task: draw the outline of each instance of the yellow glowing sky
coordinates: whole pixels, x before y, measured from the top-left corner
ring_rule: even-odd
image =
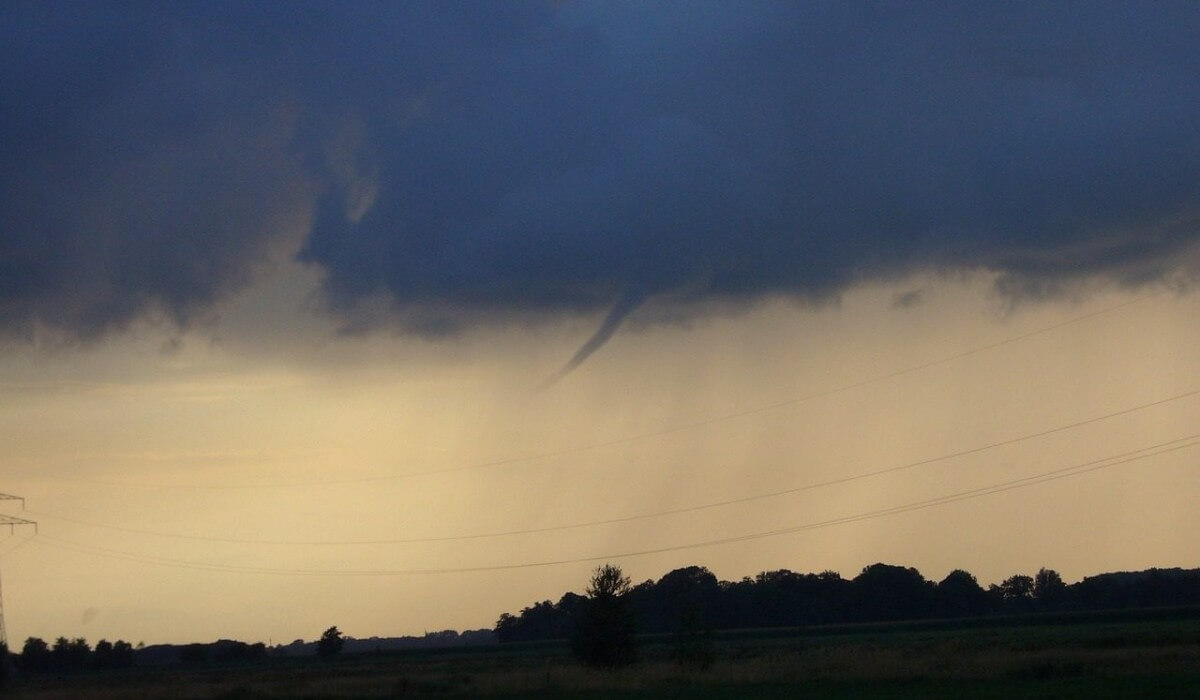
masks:
[[[520,328],[493,328],[441,343],[394,335],[344,336],[307,305],[318,279],[310,271],[286,265],[265,282],[219,309],[209,323],[183,334],[147,323],[88,347],[20,346],[0,355],[1,491],[26,497],[26,512],[10,505],[2,512],[38,521],[39,535],[20,527],[0,543],[5,618],[9,638],[77,636],[151,642],[311,640],[330,624],[355,637],[419,634],[426,630],[491,627],[498,615],[582,587],[598,557],[665,548],[661,553],[613,557],[636,582],[696,563],[729,580],[770,569],[835,570],[848,578],[875,561],[915,566],[929,579],[966,567],[985,584],[1047,565],[1071,581],[1103,571],[1200,565],[1200,476],[1193,447],[1025,488],[889,516],[712,546],[682,546],[845,518],[1082,464],[1200,433],[1200,377],[1200,297],[1174,291],[1095,289],[1068,300],[1007,306],[984,277],[912,279],[854,290],[817,308],[780,299],[682,324],[659,323],[647,307],[577,372],[545,391],[536,389],[595,328],[595,317]],[[1170,401],[1047,435],[877,476],[735,504],[608,524],[492,537],[462,538],[637,516],[789,490],[1008,441],[1166,399]],[[913,305],[896,301],[915,289]]]

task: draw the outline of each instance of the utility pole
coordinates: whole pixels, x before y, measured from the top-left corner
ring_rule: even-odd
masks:
[[[33,521],[4,514],[0,514],[0,526],[8,525],[11,534],[19,526],[33,526],[35,536],[37,533],[37,523]],[[0,588],[0,643],[7,649],[7,639],[4,618],[2,588]],[[8,501],[13,500],[20,501],[21,507],[24,510],[24,498],[7,494],[0,494],[0,501]]]

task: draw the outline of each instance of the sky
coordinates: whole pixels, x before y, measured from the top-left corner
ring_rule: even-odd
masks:
[[[933,581],[964,567],[986,584],[1048,566],[1070,581],[1105,571],[1200,565],[1197,454],[1200,435],[1200,73],[1200,8],[1193,3],[922,4],[694,2],[130,3],[8,2],[0,15],[0,492],[25,497],[0,503],[0,513],[39,524],[0,529],[4,618],[10,642],[33,636],[164,642],[315,639],[330,624],[357,638],[492,626],[499,614],[582,589],[592,568],[611,560],[639,582],[696,563],[731,581],[778,568],[852,576],[875,561],[914,566]]]

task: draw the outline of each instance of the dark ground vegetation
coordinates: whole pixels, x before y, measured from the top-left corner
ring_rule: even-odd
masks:
[[[494,633],[501,643],[344,653],[287,654],[287,649],[231,641],[183,646],[174,660],[148,663],[150,649],[132,651],[127,643],[87,645],[85,640],[27,641],[10,672],[5,695],[32,700],[71,698],[527,698],[1073,698],[1200,697],[1200,572],[1174,569],[1103,575],[1069,586],[1048,569],[983,589],[967,572],[954,572],[938,583],[925,581],[916,570],[877,564],[848,581],[835,574],[802,575],[780,570],[735,583],[721,582],[700,566],[678,570],[634,587],[616,566],[598,567],[583,596],[572,594],[500,618]],[[327,652],[343,638],[335,626],[322,634]]]
[[[1200,697],[1200,608],[1106,613],[1039,615],[954,620],[725,631],[711,634],[712,662],[703,667],[679,659],[677,635],[639,636],[639,662],[616,669],[600,669],[578,664],[564,641],[386,654],[356,654],[327,659],[311,656],[103,670],[22,676],[9,689],[13,697],[40,700],[75,698],[379,698],[402,697],[465,698],[785,698],[806,697],[857,698],[1027,698]]]

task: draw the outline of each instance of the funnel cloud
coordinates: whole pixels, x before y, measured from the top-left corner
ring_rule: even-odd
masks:
[[[638,294],[631,293],[626,295],[610,309],[599,327],[593,334],[559,370],[544,381],[540,388],[545,389],[552,386],[572,372],[585,362],[589,357],[606,343],[616,332],[626,317],[642,303],[643,297]]]

